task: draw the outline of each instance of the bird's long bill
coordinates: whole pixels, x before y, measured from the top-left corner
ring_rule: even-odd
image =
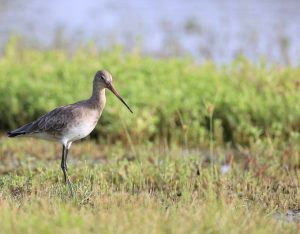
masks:
[[[128,109],[132,114],[133,112],[129,106],[128,105],[119,94],[116,90],[112,84],[110,84],[108,88],[110,91],[111,89],[112,94],[113,92],[115,96],[118,97],[118,98]]]

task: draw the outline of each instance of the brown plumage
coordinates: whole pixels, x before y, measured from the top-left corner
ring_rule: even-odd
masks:
[[[36,120],[12,131],[8,132],[8,137],[26,136],[61,142],[63,146],[61,166],[64,176],[64,181],[67,182],[67,166],[66,162],[67,158],[68,150],[73,142],[88,136],[95,127],[101,115],[106,103],[105,90],[106,88],[113,92],[128,109],[132,112],[130,108],[118,93],[112,84],[112,77],[110,73],[104,70],[96,72],[96,74],[93,83],[93,91],[91,96],[89,99],[69,105],[59,107],[40,117]]]

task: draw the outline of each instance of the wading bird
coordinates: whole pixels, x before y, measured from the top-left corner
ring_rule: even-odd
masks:
[[[132,114],[132,110],[118,93],[112,83],[112,77],[110,73],[104,70],[101,70],[96,73],[94,78],[92,94],[90,98],[73,104],[59,107],[42,116],[36,120],[8,133],[8,137],[24,136],[38,138],[60,142],[62,145],[62,151],[61,168],[63,172],[65,183],[70,183],[67,172],[67,156],[72,142],[83,138],[89,135],[95,127],[101,115],[106,103],[105,89],[109,89],[129,110]]]

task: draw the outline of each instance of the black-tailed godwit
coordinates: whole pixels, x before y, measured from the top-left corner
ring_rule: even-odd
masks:
[[[8,137],[25,136],[45,139],[48,140],[57,141],[61,143],[63,147],[62,152],[61,166],[64,176],[64,182],[70,182],[67,173],[67,159],[68,151],[72,143],[89,135],[95,127],[101,115],[106,103],[105,89],[108,89],[115,94],[124,105],[128,108],[131,113],[133,113],[131,109],[115,89],[112,83],[112,75],[108,72],[104,70],[96,72],[93,83],[93,91],[90,98],[73,104],[59,107],[42,116],[36,120],[8,133]]]

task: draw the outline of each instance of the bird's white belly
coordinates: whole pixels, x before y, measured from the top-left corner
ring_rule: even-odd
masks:
[[[81,139],[89,135],[95,127],[96,123],[82,123],[77,126],[71,127],[67,130],[64,136],[64,141],[71,142]]]
[[[31,137],[38,138],[51,141],[56,141],[57,139],[56,137],[50,134],[43,132],[39,133],[36,133],[25,135],[25,137]]]

